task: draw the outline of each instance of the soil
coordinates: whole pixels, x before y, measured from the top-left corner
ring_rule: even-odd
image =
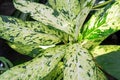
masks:
[[[23,55],[22,55],[18,53],[12,49],[7,45],[5,40],[1,39],[0,40],[0,56],[3,56],[10,60],[12,63],[13,61],[13,64],[17,62],[20,62],[17,64],[23,63],[18,61],[22,59],[23,61],[27,61],[33,58]],[[12,0],[0,0],[0,15],[5,15],[9,16],[13,14],[13,13],[16,9],[14,7],[12,3]],[[111,35],[105,40],[100,44],[102,45],[109,45],[113,44],[116,45],[120,45],[120,31],[117,32]],[[107,73],[103,71],[106,75],[108,78],[108,80],[118,80],[116,79]],[[47,0],[39,0],[41,1],[39,2],[44,4],[46,1]]]

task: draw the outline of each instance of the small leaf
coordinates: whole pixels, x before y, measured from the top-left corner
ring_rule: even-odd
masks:
[[[66,18],[61,15],[58,11],[54,10],[51,8],[45,5],[33,2],[23,0],[19,1],[20,0],[14,0],[14,6],[19,10],[25,13],[30,13],[31,17],[36,20],[41,22],[42,23],[46,25],[51,25],[49,26],[55,27],[55,28],[67,33],[67,34],[71,34],[72,35],[74,31],[74,29],[73,31],[74,25],[67,21]]]
[[[1,16],[0,19],[0,24],[1,22],[0,27],[0,33],[1,31],[0,37],[7,40],[8,41],[18,44],[29,45],[39,45],[37,46],[44,45],[42,46],[47,45],[49,45],[56,44],[62,41],[57,37],[54,35],[53,35],[42,33],[38,32],[40,33],[34,31],[27,27],[23,27],[26,26],[23,21],[19,21],[19,20],[14,18],[14,19],[3,16]]]

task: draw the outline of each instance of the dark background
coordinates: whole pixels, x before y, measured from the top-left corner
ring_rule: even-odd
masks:
[[[5,43],[6,41],[0,38],[0,56],[3,56],[10,60],[12,62],[14,63],[12,64],[18,65],[16,63],[20,64],[21,63],[24,61],[27,61],[33,58],[23,55],[22,55],[18,53],[12,49]],[[13,5],[12,2],[12,0],[0,0],[0,15],[4,15],[11,16],[16,10]],[[117,32],[111,35],[100,44],[102,45],[109,45],[113,44],[116,45],[120,45],[120,31]],[[117,80],[113,78],[113,77],[106,73],[107,77],[108,75],[109,80]],[[41,1],[39,2],[44,4],[46,1],[47,0],[39,0]]]

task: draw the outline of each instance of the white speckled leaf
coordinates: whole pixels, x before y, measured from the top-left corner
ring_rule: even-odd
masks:
[[[19,44],[28,45],[39,45],[37,46],[42,45],[49,45],[56,44],[60,42],[61,42],[60,38],[57,37],[57,36],[49,34],[37,32],[34,30],[27,27],[23,27],[26,26],[23,21],[19,21],[18,19],[13,19],[9,17],[10,18],[3,16],[1,16],[0,19],[0,24],[1,22],[0,27],[0,37],[7,40],[8,41]]]
[[[26,21],[25,24],[27,26],[24,26],[30,29],[35,31],[36,32],[44,33],[57,36],[58,37],[64,42],[68,42],[68,36],[70,36],[66,33],[60,30],[56,29],[53,27],[49,25],[45,25],[37,21]]]
[[[67,19],[73,23],[73,22],[76,18],[80,10],[80,5],[79,0],[48,0],[49,5],[54,9],[61,13],[62,13],[63,16],[67,17]]]
[[[58,11],[54,10],[51,8],[45,5],[33,2],[22,0],[14,0],[14,6],[19,10],[25,13],[30,13],[31,17],[36,20],[41,22],[46,25],[49,25],[56,28],[57,29],[61,30],[67,33],[72,35],[74,31],[74,29],[73,31],[74,25],[66,20],[66,18],[61,15]]]
[[[41,54],[37,56],[37,57],[32,60],[22,64],[16,66],[5,72],[1,75],[0,76],[0,80],[4,80],[2,79],[9,80],[40,80],[50,73],[57,65],[63,57],[65,54],[65,50],[66,46],[60,45],[62,46],[58,46],[51,48],[48,49],[43,52],[41,56]]]
[[[108,53],[109,54],[111,52],[119,51],[120,50],[120,46],[118,45],[98,45],[100,46],[96,46],[93,50],[92,48],[91,52],[93,55],[95,57],[107,54]]]
[[[66,43],[67,41],[68,43],[68,34],[66,34],[66,33],[56,29],[48,25],[45,25],[39,22],[35,21],[25,21],[23,22],[22,20],[12,17],[5,16],[7,17],[3,16],[0,16],[4,18],[3,20],[7,22],[1,22],[2,24],[6,24],[10,23],[14,24],[13,23],[17,25],[16,29],[18,27],[22,29],[26,28],[30,28],[27,30],[30,30],[34,32],[40,33],[41,35],[41,33],[48,34],[52,36],[52,35],[58,37],[55,39],[59,39],[57,38],[61,39],[61,41]],[[31,46],[24,44],[20,43],[20,44],[15,42],[14,40],[12,43],[8,43],[9,45],[10,46],[15,50],[20,53],[26,55],[30,55],[28,56],[34,57],[40,53],[38,52],[42,50],[41,49],[40,50],[39,45],[31,45]],[[13,32],[9,32],[9,33],[13,34]],[[7,34],[5,35],[10,35],[8,34]],[[3,38],[5,37],[3,36],[2,36]],[[12,24],[8,25],[9,26]],[[2,33],[4,32],[3,30]],[[7,37],[6,39],[8,39]],[[59,44],[59,41],[58,42]]]
[[[66,53],[64,61],[65,65],[64,76],[64,80],[107,80],[104,74],[100,74],[102,73],[97,67],[94,61],[93,62],[93,58],[86,49],[82,48],[80,44],[73,44],[69,46],[68,47],[68,48],[66,52],[67,54]]]

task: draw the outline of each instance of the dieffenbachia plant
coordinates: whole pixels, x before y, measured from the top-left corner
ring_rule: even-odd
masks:
[[[87,22],[85,22],[86,18],[92,9],[95,2],[95,0],[48,0],[48,4],[45,5],[29,1],[23,0],[14,0],[13,2],[15,7],[22,12],[27,13],[29,13],[31,17],[35,20],[33,21],[24,21],[17,18],[12,17],[8,16],[0,16],[0,37],[6,40],[11,47],[21,53],[35,58],[29,61],[11,68],[2,74],[0,76],[0,80],[39,80],[90,80],[107,80],[107,79],[103,72],[100,70],[93,57],[93,55],[95,54],[89,53],[94,51],[94,47],[99,45],[103,40],[111,34],[119,30],[120,23],[119,18],[120,20],[120,2],[119,0],[113,1],[101,9],[97,10],[90,18]],[[44,46],[50,46],[46,49],[43,49]]]

